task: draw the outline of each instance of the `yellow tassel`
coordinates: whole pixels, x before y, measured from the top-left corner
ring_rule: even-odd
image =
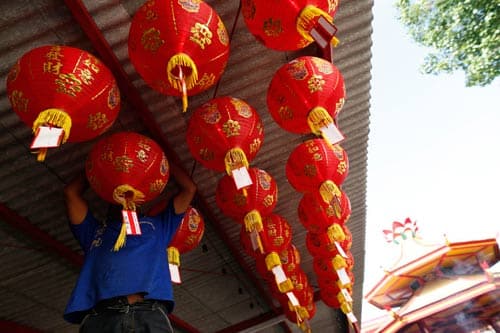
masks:
[[[340,307],[343,313],[346,314],[347,314],[352,312],[352,308],[350,304],[346,302],[342,303]]]
[[[333,37],[331,41],[329,42],[331,43],[333,47],[337,47],[340,42],[338,38],[337,37]]]
[[[281,261],[279,255],[275,252],[273,251],[266,256],[265,261],[267,269],[270,271],[275,267],[281,265]]]
[[[308,114],[307,118],[307,122],[310,128],[312,133],[319,136],[322,134],[320,129],[334,123],[333,119],[330,115],[325,108],[318,106],[312,109]]]
[[[232,175],[232,170],[244,167],[248,168],[249,167],[249,163],[246,157],[246,155],[244,151],[240,148],[236,147],[237,148],[231,148],[226,154],[224,160],[225,165],[227,174],[230,176]]]
[[[129,210],[136,211],[136,204],[142,202],[145,196],[142,192],[127,184],[123,184],[116,187],[113,192],[113,197],[115,201],[123,206],[125,210]]]
[[[347,263],[343,257],[338,254],[333,258],[332,259],[332,265],[336,271],[347,267]]]
[[[342,228],[338,223],[335,223],[328,227],[327,232],[330,242],[333,242],[338,241],[336,242],[344,241],[345,239],[345,234]]]
[[[168,262],[177,266],[180,266],[180,254],[177,248],[173,247],[168,247],[167,250],[168,258]]]
[[[327,180],[320,185],[320,194],[325,203],[329,204],[333,207],[336,218],[341,218],[342,213],[340,205],[340,198],[342,194],[340,189],[332,180]]]
[[[244,220],[245,225],[247,233],[248,232],[256,231],[259,232],[263,230],[263,228],[262,219],[260,213],[256,210],[252,210],[245,215]]]
[[[293,283],[288,277],[286,280],[278,284],[278,288],[280,292],[284,294],[293,290]]]
[[[190,56],[184,53],[177,53],[170,58],[167,64],[167,77],[169,82],[172,87],[182,93],[183,107],[184,113],[187,109],[187,90],[191,89],[197,84],[198,80],[198,73],[197,68],[195,63]],[[181,69],[180,76],[173,74],[174,69],[181,67],[185,67],[190,69],[191,73],[189,75],[185,75]]]
[[[72,120],[68,113],[62,110],[54,108],[49,108],[39,113],[39,114],[33,123],[32,129],[35,134],[40,126],[52,126],[62,128],[64,132],[62,143],[66,142],[70,134],[72,124]]]
[[[332,22],[333,18],[326,12],[319,8],[313,5],[308,5],[303,8],[298,17],[296,23],[296,28],[300,35],[305,39],[310,42],[314,41],[313,37],[310,34],[311,29],[313,28],[317,21],[320,16],[323,16],[327,21]]]
[[[120,232],[118,237],[114,245],[113,249],[115,252],[120,250],[125,244],[126,240],[126,225],[123,221],[122,224]]]
[[[48,149],[46,148],[42,148],[38,150],[37,155],[37,161],[42,162],[44,161],[47,154]]]

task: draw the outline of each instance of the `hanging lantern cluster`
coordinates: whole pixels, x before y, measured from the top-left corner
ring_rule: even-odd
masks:
[[[229,36],[223,23],[216,11],[203,1],[177,1],[171,0],[159,1],[149,0],[144,3],[135,14],[131,23],[128,41],[128,49],[131,62],[147,84],[160,93],[173,96],[182,96],[183,106],[183,112],[187,110],[187,97],[200,93],[215,85],[221,76],[226,66],[229,55]]]
[[[120,94],[115,80],[110,70],[97,58],[86,51],[73,47],[58,45],[47,45],[32,49],[23,55],[10,70],[7,79],[7,94],[13,109],[24,123],[32,128],[35,135],[31,148],[38,151],[38,160],[43,162],[47,153],[47,148],[56,147],[65,142],[81,142],[96,138],[110,128],[116,119],[120,109]]]
[[[258,0],[242,0],[242,11],[246,26],[250,32],[254,35],[257,40],[269,48],[281,51],[292,51],[304,48],[315,41],[325,40],[326,44],[336,44],[338,41],[334,36],[336,29],[333,25],[333,19],[338,7],[338,0],[290,0],[280,1]],[[334,33],[323,30],[335,29]]]
[[[264,136],[263,125],[259,116],[255,109],[243,100],[228,96],[213,98],[196,109],[189,120],[186,135],[186,140],[192,156],[206,168],[221,172],[226,172],[233,180],[238,189],[246,188],[252,184],[248,171],[250,162],[255,158],[263,143]]]
[[[122,205],[124,212],[130,212],[130,215],[125,215],[120,233],[114,248],[115,252],[125,245],[126,234],[136,234],[126,229],[134,226],[125,216],[132,216],[132,220],[136,219],[135,211],[137,205],[153,200],[164,190],[169,178],[169,165],[166,157],[160,146],[153,140],[141,134],[133,132],[117,132],[101,139],[95,143],[88,156],[85,167],[86,175],[90,185],[94,192],[107,202]]]
[[[181,279],[179,271],[180,261],[180,255],[187,252],[191,251],[198,246],[203,236],[205,228],[204,220],[200,213],[195,208],[190,206],[185,213],[184,217],[169,245],[167,249],[167,254],[171,278],[174,283],[181,283]]]

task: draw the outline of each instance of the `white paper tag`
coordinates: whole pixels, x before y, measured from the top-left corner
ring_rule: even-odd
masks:
[[[253,250],[256,251],[259,249],[259,236],[257,231],[256,230],[252,230],[254,231],[250,232],[250,238]]]
[[[357,319],[355,315],[351,312],[347,313],[346,315],[348,319],[351,323],[356,323],[357,321]]]
[[[272,268],[272,271],[275,277],[277,283],[280,284],[288,279],[281,265],[279,265]]]
[[[330,35],[328,36],[333,36],[336,34],[336,30],[332,23],[327,20],[324,16],[320,16],[317,22],[322,29]]]
[[[320,47],[320,48],[325,49],[328,44],[328,42],[320,33],[316,28],[314,28],[309,32],[311,36]]]
[[[250,176],[246,167],[240,167],[242,168],[235,169],[230,172],[232,172],[232,176],[235,182],[235,184],[238,190],[253,184],[252,180]]]
[[[136,211],[126,210],[122,210],[122,213],[123,221],[126,225],[126,229],[127,235],[141,235],[141,230]]]
[[[348,258],[348,257],[343,249],[340,245],[339,242],[335,241],[334,243],[336,247],[336,248],[340,255],[344,258]]]
[[[340,268],[342,269],[336,270],[336,271],[338,275],[340,282],[341,280],[342,286],[343,286],[347,285],[351,283],[351,281],[349,277],[344,268]]]
[[[179,267],[176,265],[169,263],[169,268],[171,279],[172,282],[175,283],[180,284],[181,282]]]
[[[341,292],[343,296],[347,303],[348,302],[352,302],[353,300],[351,296],[347,290],[348,289],[342,288],[341,287],[340,292]]]
[[[31,144],[31,149],[42,148],[49,148],[58,147],[61,143],[62,138],[63,136],[63,128],[44,126],[40,126],[37,131],[36,135]]]
[[[320,130],[322,134],[323,138],[324,138],[329,141],[332,145],[336,144],[342,141],[345,137],[335,125],[335,124],[331,123],[326,126],[327,127],[322,127]]]
[[[293,306],[299,306],[300,304],[298,300],[294,294],[293,292],[287,292],[286,294],[290,302]]]

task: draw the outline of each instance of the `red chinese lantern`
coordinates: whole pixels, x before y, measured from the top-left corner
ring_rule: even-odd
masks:
[[[341,196],[340,186],[348,175],[348,161],[347,154],[343,148],[339,145],[328,145],[325,140],[317,138],[305,141],[297,146],[291,153],[286,164],[286,175],[291,185],[299,192],[308,192],[319,193],[324,201],[331,204],[339,200]]]
[[[352,235],[346,227],[336,224],[337,228],[336,232],[342,235],[336,238],[332,239],[328,233],[315,233],[307,232],[306,237],[306,246],[310,254],[315,257],[332,257],[339,253],[338,245],[341,249],[340,251],[349,251],[352,245]]]
[[[328,287],[335,286],[340,289],[345,289],[352,294],[352,287],[355,282],[355,278],[352,269],[346,269],[346,273],[349,279],[350,283],[346,284],[347,285],[342,285],[342,283],[339,279],[337,272],[321,271],[317,276],[317,281],[319,288],[323,288]]]
[[[220,179],[216,189],[216,202],[218,206],[225,215],[235,220],[236,222],[244,224],[247,232],[259,232],[263,230],[262,223],[262,217],[271,214],[277,203],[278,190],[277,185],[273,177],[264,170],[256,168],[249,168],[249,174],[253,184],[247,190],[246,196],[242,190],[238,190],[231,177],[225,175]]]
[[[260,117],[253,107],[241,99],[227,96],[213,99],[196,109],[193,113],[189,121],[186,134],[187,143],[191,153],[195,159],[207,168],[221,172],[226,171],[228,175],[232,176],[233,170],[244,167],[248,168],[250,163],[255,157],[262,145],[264,136],[262,123]]]
[[[229,54],[229,37],[222,21],[214,9],[203,1],[171,0],[156,1],[150,0],[142,5],[135,14],[131,23],[128,42],[128,47],[130,59],[137,71],[148,85],[163,94],[183,97],[183,111],[187,109],[187,97],[197,94],[210,88],[219,80],[226,66]]]
[[[178,268],[180,265],[180,254],[188,252],[198,246],[203,236],[205,227],[203,218],[195,208],[189,207],[185,214],[183,219],[167,249],[168,260],[170,265],[171,271],[174,270],[175,276],[179,275]]]
[[[343,303],[352,303],[352,289],[341,288],[335,283],[331,283],[333,284],[325,285],[320,287],[320,297],[323,302],[328,306],[336,309],[340,309]]]
[[[86,173],[90,186],[101,198],[111,203],[121,204],[125,210],[135,211],[136,205],[153,200],[162,192],[168,182],[169,174],[169,165],[166,157],[160,146],[153,140],[143,135],[132,132],[118,132],[101,139],[95,144],[90,152],[86,162]],[[122,232],[115,246],[116,251],[123,245],[125,240],[125,223],[123,223]]]
[[[333,204],[327,203],[320,199],[316,194],[310,193],[305,193],[301,199],[298,206],[298,214],[299,220],[307,231],[314,233],[318,233],[327,232],[330,227],[334,224],[345,224],[349,219],[351,212],[351,208],[350,201],[347,195],[344,191],[340,190],[340,196],[339,200],[335,200]]]
[[[32,127],[34,132],[37,136],[42,127],[54,127],[63,129],[62,137],[58,143],[87,141],[100,135],[110,128],[117,117],[120,107],[120,94],[115,80],[110,70],[98,59],[91,54],[83,50],[67,46],[49,45],[35,48],[24,54],[11,69],[7,78],[7,94],[13,109],[25,124]],[[45,147],[38,152],[38,160],[43,162],[47,151]]]
[[[293,60],[279,68],[272,79],[267,92],[267,104],[269,112],[278,125],[290,132],[300,134],[313,133],[328,139],[328,126],[335,126],[334,121],[344,105],[345,99],[345,88],[343,76],[335,65],[321,58],[310,56],[303,56]]]
[[[259,41],[269,48],[282,51],[291,51],[301,49],[305,47],[314,41],[310,31],[317,25],[318,20],[322,15],[328,22],[332,22],[338,6],[338,0],[287,0],[283,1],[255,0],[242,0],[242,13],[244,17],[247,28],[255,37]]]

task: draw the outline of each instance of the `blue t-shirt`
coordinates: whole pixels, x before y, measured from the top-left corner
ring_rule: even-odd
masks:
[[[141,236],[127,235],[125,246],[118,251],[113,251],[113,247],[118,237],[122,221],[111,222],[106,225],[101,225],[89,211],[80,225],[71,225],[72,231],[85,253],[85,260],[75,287],[72,293],[64,313],[64,319],[72,323],[80,323],[87,312],[95,306],[100,300],[137,293],[145,293],[145,298],[173,302],[173,294],[166,249],[182,220],[184,213],[175,215],[172,200],[165,211],[154,217],[143,216],[139,217],[141,232]]]

